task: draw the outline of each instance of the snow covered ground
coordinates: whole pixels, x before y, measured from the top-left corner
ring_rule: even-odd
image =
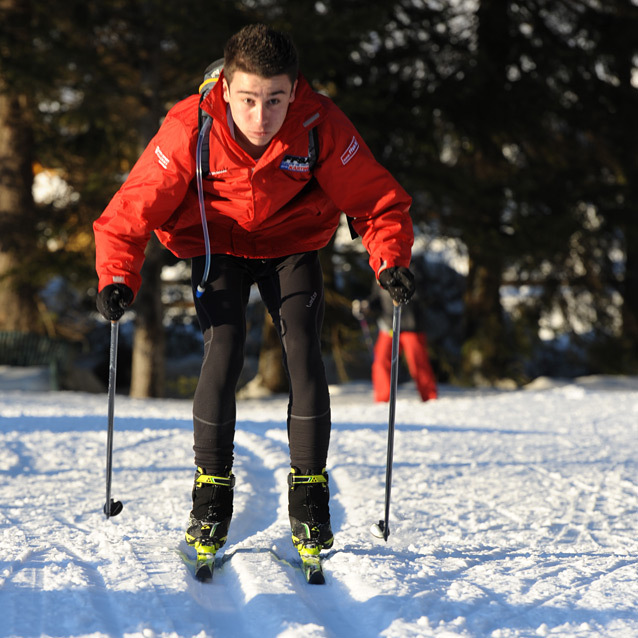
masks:
[[[286,398],[241,401],[236,442],[236,497],[231,534],[213,584],[196,583],[180,555],[192,481],[190,401],[136,400],[117,395],[115,410],[113,497],[124,502],[122,514],[107,521],[103,515],[107,399],[100,395],[0,390],[0,637],[125,637],[316,638],[425,637],[638,636],[638,378],[590,378],[572,382],[539,383],[516,392],[474,391],[443,388],[439,401],[421,404],[411,383],[400,387],[397,413],[391,535],[387,543],[372,537],[368,528],[382,517],[386,452],[387,405],[373,403],[368,384],[333,387],[333,436],[329,463],[335,545],[325,559],[326,586],[309,586],[304,581],[289,540],[286,507],[287,448],[284,425]]]

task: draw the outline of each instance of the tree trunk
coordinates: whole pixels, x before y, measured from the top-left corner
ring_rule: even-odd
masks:
[[[620,290],[623,297],[622,316],[622,333],[620,343],[622,350],[621,358],[626,372],[633,373],[638,365],[638,223],[635,212],[638,201],[638,187],[635,181],[638,164],[635,150],[638,143],[638,133],[634,125],[637,102],[633,80],[635,65],[634,61],[633,22],[619,18],[608,32],[619,52],[616,56],[616,68],[620,81],[621,98],[615,106],[617,117],[620,123],[616,131],[622,132],[622,137],[615,140],[615,145],[621,161],[625,177],[626,188],[623,217],[618,225],[624,237],[625,265],[624,280]]]
[[[135,333],[132,356],[132,366],[130,396],[138,398],[163,397],[165,392],[165,336],[163,324],[163,307],[161,297],[161,273],[163,262],[163,248],[154,235],[147,246],[145,262],[142,271],[143,283],[137,296],[134,306],[136,312]]]
[[[628,223],[624,226],[626,259],[623,292],[623,339],[627,347],[635,354],[638,350],[638,229],[635,224]]]
[[[0,329],[5,330],[31,332],[43,332],[43,324],[39,319],[36,294],[37,286],[34,280],[35,273],[29,271],[30,258],[34,255],[37,245],[34,205],[32,193],[33,176],[32,163],[32,139],[29,118],[29,99],[25,93],[20,93],[3,78],[6,62],[2,61],[0,71]],[[29,41],[29,4],[20,0],[4,0],[2,4],[3,14],[3,28],[13,29],[14,40],[22,45]],[[20,56],[20,46],[16,46],[10,51],[2,53],[14,56]],[[8,60],[12,67],[15,73],[16,60]]]
[[[154,397],[163,397],[165,393],[165,337],[163,323],[163,306],[161,298],[161,272],[163,264],[164,250],[154,234],[147,247],[144,265],[141,272],[143,282],[137,297],[135,305],[136,312],[135,333],[133,345],[130,396],[139,398]],[[141,151],[155,133],[163,111],[163,106],[159,97],[160,82],[159,71],[159,30],[150,26],[155,24],[152,13],[152,3],[145,3],[143,9],[149,20],[149,28],[144,39],[144,48],[146,55],[140,57],[142,62],[140,95],[147,101],[148,107],[141,120],[140,127]]]
[[[504,326],[502,308],[500,300],[500,291],[502,272],[502,264],[498,253],[486,254],[481,248],[468,246],[470,254],[470,264],[465,295],[465,336],[462,355],[461,374],[463,380],[472,384],[485,385],[505,376],[505,359]]]
[[[467,243],[470,263],[465,296],[465,339],[462,352],[461,375],[463,381],[480,385],[489,384],[504,376],[503,314],[500,297],[503,263],[502,239],[499,234],[500,217],[503,206],[503,194],[505,174],[502,167],[503,159],[501,149],[493,133],[506,124],[507,116],[503,108],[507,102],[504,89],[506,56],[508,44],[507,5],[499,0],[482,0],[478,10],[478,47],[476,57],[484,81],[475,90],[473,107],[480,116],[479,125],[473,130],[479,145],[470,158],[470,170],[478,192],[484,202],[483,209],[475,211],[476,231]]]

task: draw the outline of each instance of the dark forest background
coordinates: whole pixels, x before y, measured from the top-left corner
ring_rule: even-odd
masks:
[[[381,163],[389,168],[414,198],[412,213],[428,283],[426,295],[431,308],[431,357],[440,380],[475,385],[525,382],[540,374],[638,373],[638,126],[638,5],[631,0],[471,0],[456,2],[405,0],[371,3],[367,0],[171,2],[160,0],[107,0],[103,2],[0,0],[0,332],[33,333],[69,343],[76,359],[92,359],[96,375],[107,344],[108,327],[96,317],[92,226],[173,103],[197,91],[205,66],[221,55],[225,40],[245,23],[263,21],[291,33],[300,51],[303,72],[314,87],[328,94],[352,119]],[[134,396],[164,396],[167,392],[166,360],[188,349],[188,297],[161,275],[175,261],[153,241],[146,257],[144,286],[130,316],[130,358],[123,376]],[[352,300],[366,295],[373,278],[356,243],[331,246],[323,252],[328,304],[324,334],[326,354],[340,382],[365,373],[366,349],[361,327],[350,311]],[[260,352],[257,374],[265,388],[281,388],[278,347],[260,309],[253,320]],[[438,241],[455,246],[465,265],[461,271],[428,255]],[[68,185],[67,192],[34,201],[33,183],[44,177]]]

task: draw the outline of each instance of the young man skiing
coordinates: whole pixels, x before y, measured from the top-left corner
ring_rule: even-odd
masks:
[[[301,554],[314,554],[333,545],[326,466],[331,424],[329,394],[320,349],[320,334],[324,310],[323,282],[317,251],[327,244],[337,228],[341,211],[346,212],[369,253],[371,266],[379,282],[398,304],[408,301],[414,289],[409,266],[413,234],[409,211],[411,199],[389,173],[379,165],[349,120],[329,99],[314,92],[298,70],[297,53],[290,38],[263,25],[249,25],[230,38],[225,47],[223,72],[200,106],[211,119],[207,171],[197,189],[199,95],[190,96],[173,107],[123,184],[94,226],[96,242],[96,266],[99,277],[98,309],[107,320],[117,321],[133,301],[141,283],[140,274],[146,245],[152,231],[178,257],[191,260],[195,305],[204,340],[203,364],[193,403],[195,475],[192,509],[185,538],[199,550],[213,553],[226,542],[233,506],[233,445],[236,413],[235,390],[243,363],[246,308],[251,284],[256,283],[281,339],[284,364],[291,385],[287,421],[290,452],[289,511],[293,542]]]

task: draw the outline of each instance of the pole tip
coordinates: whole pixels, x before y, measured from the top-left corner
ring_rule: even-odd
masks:
[[[110,503],[105,503],[103,510],[107,518],[118,515],[123,509],[123,504],[119,501],[115,501],[111,498]]]
[[[370,530],[373,536],[382,539],[387,540],[389,533],[389,529],[385,525],[384,521],[380,520],[378,523],[371,525]]]

